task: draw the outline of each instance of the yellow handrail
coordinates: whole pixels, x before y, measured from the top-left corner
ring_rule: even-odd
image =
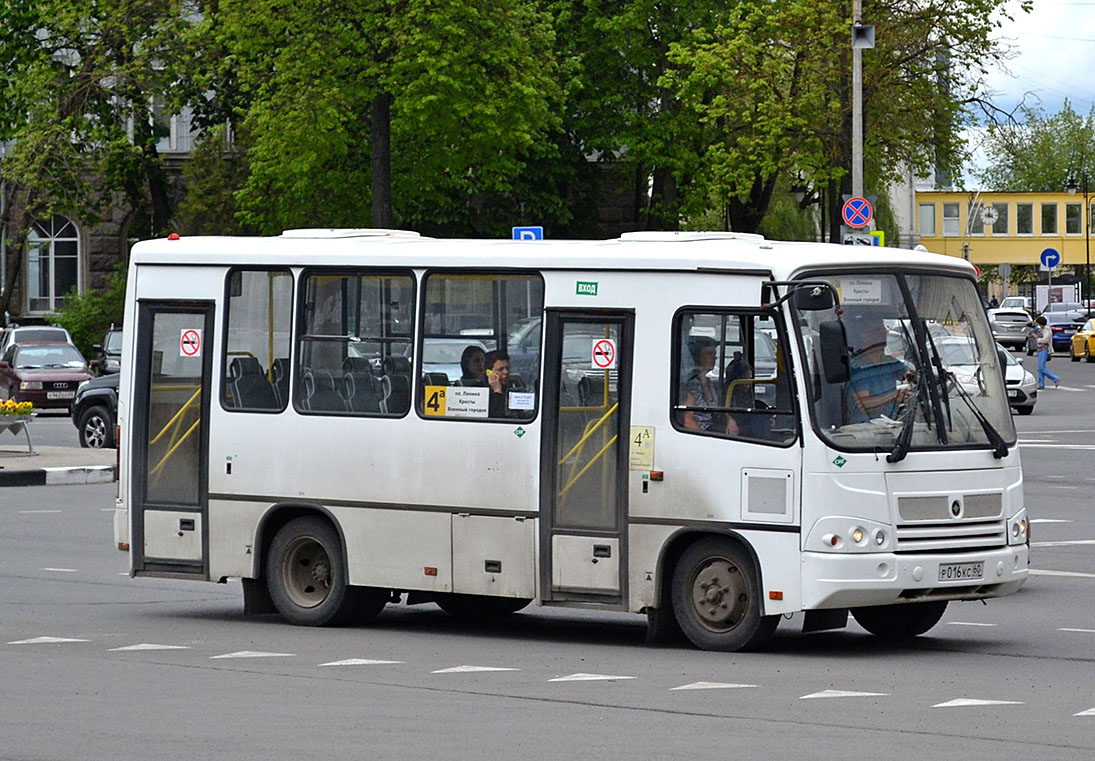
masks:
[[[593,456],[589,462],[576,474],[572,476],[566,486],[561,489],[558,496],[562,498],[570,488],[576,484],[581,478],[607,451],[618,439],[618,434],[613,436],[597,454]]]
[[[618,409],[619,403],[617,402],[603,414],[603,415],[590,429],[588,426],[582,437],[576,442],[570,451],[560,459],[559,465],[563,464],[582,447],[586,442]],[[590,408],[590,411],[595,410],[604,408]]]
[[[166,432],[168,428],[175,424],[201,394],[201,387],[199,386],[192,396],[180,408],[172,418],[166,423],[158,434],[149,441],[149,446],[155,445]]]
[[[171,447],[164,455],[154,468],[150,471],[150,475],[159,477],[159,473],[171,456],[199,426],[201,422],[200,416],[191,426]]]

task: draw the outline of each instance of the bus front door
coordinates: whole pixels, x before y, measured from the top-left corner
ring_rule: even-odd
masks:
[[[587,312],[547,310],[543,407],[544,413],[541,472],[541,599],[548,600],[619,602],[626,598],[626,533],[629,419],[634,316],[628,312]]]
[[[207,303],[142,302],[138,307],[137,350],[133,366],[132,455],[133,488],[131,552],[134,575],[208,577],[207,474],[208,450],[208,419],[211,373],[213,306]]]

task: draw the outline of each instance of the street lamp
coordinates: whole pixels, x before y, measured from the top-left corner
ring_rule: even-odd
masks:
[[[1085,243],[1084,295],[1085,305],[1090,306],[1092,297],[1091,293],[1090,270],[1090,237],[1091,225],[1090,210],[1088,200],[1089,190],[1086,169],[1081,169],[1081,186],[1083,198],[1083,210],[1081,214],[1081,221],[1084,225]],[[1078,187],[1074,177],[1068,180],[1067,189],[1070,195],[1075,195]]]

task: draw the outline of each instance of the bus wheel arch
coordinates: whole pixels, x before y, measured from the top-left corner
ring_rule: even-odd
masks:
[[[325,510],[296,506],[277,510],[264,521],[260,541],[263,578],[274,608],[287,621],[295,625],[318,626],[335,626],[359,623],[375,617],[389,600],[390,591],[350,586],[345,541],[338,523]]]
[[[759,562],[751,546],[735,532],[689,532],[672,539],[663,556],[660,597],[664,604],[667,597],[679,628],[695,646],[706,650],[735,651],[758,649],[768,641],[779,623],[779,615],[764,616],[763,586]]]

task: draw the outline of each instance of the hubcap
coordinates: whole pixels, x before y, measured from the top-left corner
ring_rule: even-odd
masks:
[[[311,608],[320,605],[327,597],[330,592],[332,573],[330,559],[322,544],[310,537],[301,537],[294,541],[285,554],[282,569],[286,592],[291,601],[300,607]]]
[[[726,632],[737,626],[745,616],[748,606],[748,595],[744,579],[738,568],[725,558],[713,558],[697,570],[693,578],[692,595],[694,609],[701,624],[712,632]]]
[[[84,431],[86,444],[92,448],[101,448],[105,445],[106,431],[106,423],[101,417],[93,416],[86,422]]]

